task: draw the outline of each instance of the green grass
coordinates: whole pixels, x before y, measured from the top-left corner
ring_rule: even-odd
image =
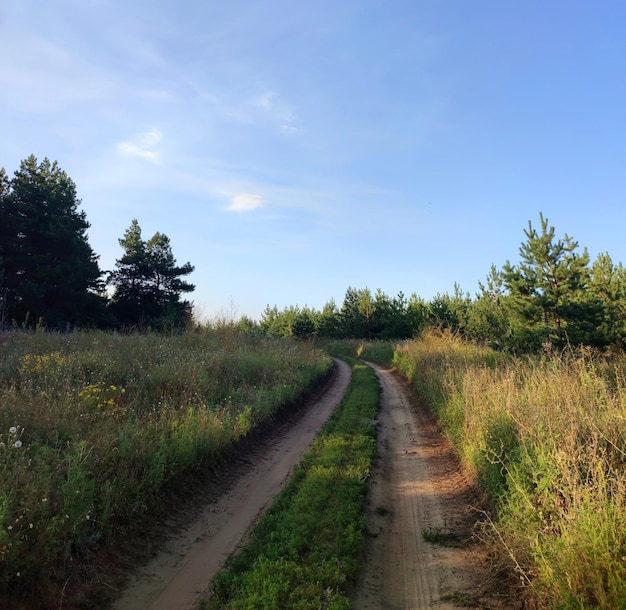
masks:
[[[450,530],[450,528],[444,526],[442,527],[431,527],[422,529],[422,537],[425,541],[444,546],[449,546],[458,545],[461,543],[461,539],[459,535]]]
[[[64,334],[15,332],[0,334],[0,606],[37,608],[46,604],[55,608],[81,582],[98,582],[102,552],[118,549],[163,510],[163,499],[176,490],[180,496],[190,481],[218,469],[227,452],[251,432],[272,419],[329,371],[331,359],[305,342],[239,337],[228,329],[217,331],[173,336],[90,333]]]
[[[359,340],[347,340],[335,340],[322,342],[326,349],[330,354],[340,358],[357,358],[371,361],[379,363],[391,363],[394,355],[394,343],[390,341],[378,340],[371,341]]]
[[[370,467],[376,451],[375,431],[370,422],[375,419],[378,407],[379,387],[375,374],[369,367],[352,360],[353,377],[346,395],[273,505],[252,532],[251,541],[243,550],[228,561],[226,569],[213,580],[211,601],[202,601],[199,608],[276,608],[350,608],[347,593],[349,585],[355,581],[359,571],[358,561],[364,527],[364,504]]]

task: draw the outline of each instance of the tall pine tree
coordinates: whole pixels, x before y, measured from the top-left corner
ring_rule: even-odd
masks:
[[[68,325],[94,325],[100,322],[104,307],[103,286],[97,257],[87,241],[88,222],[84,211],[80,210],[75,184],[56,162],[51,163],[46,157],[41,163],[32,155],[23,161],[11,180],[7,179],[3,169],[0,179],[0,236],[2,317],[4,322],[32,325],[42,321],[47,327],[62,328]]]

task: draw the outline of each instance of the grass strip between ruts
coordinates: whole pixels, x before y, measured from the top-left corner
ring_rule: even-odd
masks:
[[[210,600],[200,600],[200,609],[229,608],[328,608],[337,609],[350,607],[347,595],[347,586],[356,579],[359,571],[358,561],[364,527],[364,503],[371,464],[376,452],[376,419],[380,390],[376,375],[371,368],[353,359],[348,359],[352,369],[351,383],[341,403],[326,423],[309,451],[294,472],[290,481],[278,496],[273,505],[253,529],[249,544],[228,560],[224,569],[213,581]]]

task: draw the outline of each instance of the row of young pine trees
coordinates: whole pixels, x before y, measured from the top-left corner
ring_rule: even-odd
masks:
[[[530,221],[524,233],[526,239],[519,248],[520,261],[517,265],[507,261],[500,270],[493,264],[484,282],[479,284],[479,291],[473,298],[455,284],[453,294],[439,294],[428,303],[413,293],[408,299],[401,293],[391,298],[379,290],[373,293],[368,289],[348,288],[341,308],[330,300],[320,312],[311,308],[288,307],[283,310],[267,307],[258,328],[263,332],[274,335],[351,337],[369,339],[400,339],[415,336],[428,326],[446,329],[495,348],[516,353],[525,353],[543,350],[560,350],[568,346],[586,345],[604,349],[622,350],[626,342],[626,271],[621,263],[615,264],[608,253],[602,253],[592,264],[586,248],[581,251],[577,242],[567,235],[559,239],[547,218],[540,214],[538,229]]]
[[[414,336],[427,326],[446,328],[495,347],[518,353],[576,345],[622,349],[626,341],[626,273],[621,263],[614,263],[608,253],[600,254],[592,264],[588,252],[567,235],[560,239],[541,213],[538,229],[529,221],[519,252],[521,261],[515,265],[508,261],[499,269],[493,266],[474,298],[455,284],[453,294],[439,294],[427,303],[414,293],[408,298],[402,293],[392,298],[380,291],[349,287],[340,308],[332,299],[320,310],[290,306],[282,310],[268,305],[259,322],[244,317],[236,323],[242,332],[257,332],[274,336],[401,339]],[[184,279],[195,269],[189,262],[177,266],[168,236],[159,232],[145,241],[136,218],[119,241],[123,252],[112,271],[102,271],[87,238],[88,223],[72,179],[54,162],[44,159],[40,164],[33,155],[23,161],[11,179],[0,167],[0,328],[33,326],[43,323],[46,328],[107,328],[173,330],[192,326],[192,304],[182,297],[196,287]]]

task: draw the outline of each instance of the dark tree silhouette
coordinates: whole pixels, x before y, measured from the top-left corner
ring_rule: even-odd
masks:
[[[193,272],[194,268],[189,262],[177,267],[168,236],[158,232],[148,241],[142,240],[141,229],[135,218],[119,242],[125,253],[116,262],[116,269],[109,276],[109,282],[114,289],[111,301],[111,311],[120,326],[129,327],[150,327],[161,330],[183,327],[189,320],[191,315],[191,303],[181,299],[181,294],[194,291],[195,286],[181,279]]]
[[[100,324],[106,301],[103,295],[104,286],[97,257],[88,242],[86,233],[89,226],[84,211],[79,210],[80,201],[77,197],[75,184],[56,162],[52,163],[46,158],[39,164],[33,155],[23,161],[10,181],[3,169],[0,175],[0,293],[2,322],[29,326],[42,322],[48,327],[61,328],[69,324],[83,326]]]

